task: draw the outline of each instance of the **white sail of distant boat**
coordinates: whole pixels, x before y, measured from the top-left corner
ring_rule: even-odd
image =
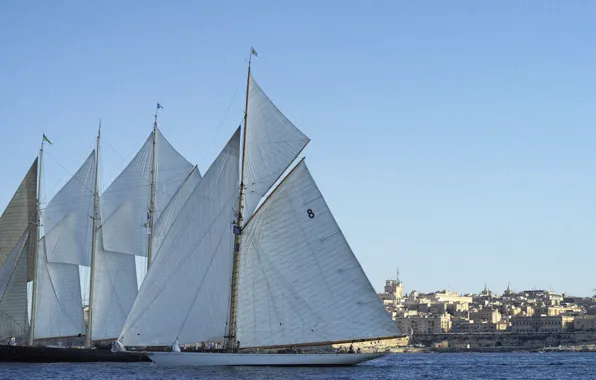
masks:
[[[146,258],[143,265],[147,266],[148,254],[156,228],[152,228],[151,215],[157,227],[160,222],[160,217],[174,196],[193,171],[192,178],[200,180],[200,172],[175,150],[160,132],[155,122],[154,131],[148,138],[140,150],[129,164],[103,193],[100,198],[101,220],[96,242],[96,269],[94,277],[93,301],[92,340],[114,340],[119,334],[137,295],[138,287],[143,280],[142,271],[138,267],[136,257]],[[154,194],[152,203],[152,188]]]
[[[380,302],[327,206],[304,163],[300,163],[275,188],[257,211],[252,213],[263,196],[297,157],[308,140],[267,98],[251,76],[249,63],[247,101],[244,124],[244,143],[241,162],[242,176],[238,174],[239,130],[231,139],[191,195],[166,236],[128,317],[119,339],[126,346],[186,344],[202,341],[225,340],[226,353],[149,352],[149,356],[155,363],[169,365],[304,365],[355,364],[378,357],[383,354],[317,355],[232,354],[239,347],[265,348],[286,347],[297,345],[329,345],[333,343],[394,338],[399,332]]]
[[[59,338],[84,335],[86,330],[83,313],[79,266],[90,266],[94,187],[96,175],[96,154],[93,150],[84,163],[74,175],[58,192],[43,210],[41,219],[45,236],[40,240],[37,256],[37,282],[35,298],[35,315],[33,339]]]

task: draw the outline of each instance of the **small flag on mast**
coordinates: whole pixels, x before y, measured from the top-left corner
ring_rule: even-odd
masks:
[[[43,134],[43,140],[47,142],[51,145],[53,145],[51,141],[47,138],[45,134]]]
[[[258,54],[256,50],[251,46],[251,54],[257,57],[258,57]]]
[[[160,103],[157,103],[157,109],[161,109],[159,108],[163,109],[163,105],[162,107]]]

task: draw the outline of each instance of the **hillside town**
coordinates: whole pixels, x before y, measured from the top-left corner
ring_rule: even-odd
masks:
[[[414,290],[405,295],[403,283],[398,278],[385,281],[384,291],[378,295],[404,335],[413,336],[423,334],[434,334],[459,333],[463,334],[480,333],[553,333],[582,332],[591,333],[596,331],[596,298],[575,297],[546,290],[529,290],[515,291],[509,287],[501,295],[495,294],[486,287],[477,294],[461,294],[452,291],[442,290],[431,293],[420,293]]]

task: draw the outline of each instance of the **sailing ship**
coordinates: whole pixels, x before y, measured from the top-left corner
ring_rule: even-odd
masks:
[[[173,197],[172,202],[181,206],[174,212],[169,229],[162,236],[151,266],[135,300],[119,337],[119,345],[129,347],[172,346],[172,352],[147,352],[148,357],[157,364],[171,366],[242,365],[352,365],[380,357],[384,353],[322,354],[307,353],[301,354],[259,353],[270,350],[304,346],[328,346],[334,344],[395,338],[401,333],[384,308],[331,213],[304,160],[294,163],[310,140],[285,117],[261,89],[251,74],[251,63],[249,59],[243,128],[239,127],[199,182]],[[179,345],[206,342],[223,341],[224,353],[180,352]]]
[[[147,359],[143,354],[112,353],[108,350],[94,350],[97,344],[116,339],[137,293],[137,255],[146,258],[140,265],[149,266],[153,241],[159,243],[158,234],[154,239],[153,226],[155,220],[159,231],[168,229],[168,216],[161,220],[159,216],[183,183],[200,180],[200,173],[173,148],[157,129],[157,111],[153,131],[139,152],[113,183],[99,196],[98,175],[100,131],[97,138],[97,146],[74,176],[58,192],[42,211],[40,205],[42,160],[45,140],[49,142],[44,136],[40,153],[0,219],[0,277],[0,337],[14,337],[13,346],[0,346],[0,361],[137,361]],[[89,314],[87,327],[84,320],[79,267],[90,267]],[[28,318],[27,281],[32,282],[31,319]],[[55,342],[66,342],[77,348],[52,347]],[[40,238],[40,226],[44,228],[44,236]],[[2,255],[8,248],[9,255]]]

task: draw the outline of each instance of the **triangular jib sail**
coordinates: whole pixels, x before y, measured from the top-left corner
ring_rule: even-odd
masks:
[[[263,204],[243,231],[241,254],[237,337],[245,347],[264,346],[278,346],[296,344],[339,341],[355,339],[395,336],[397,332],[396,326],[378,300],[374,290],[354,255],[309,172],[305,163],[301,161]]]

